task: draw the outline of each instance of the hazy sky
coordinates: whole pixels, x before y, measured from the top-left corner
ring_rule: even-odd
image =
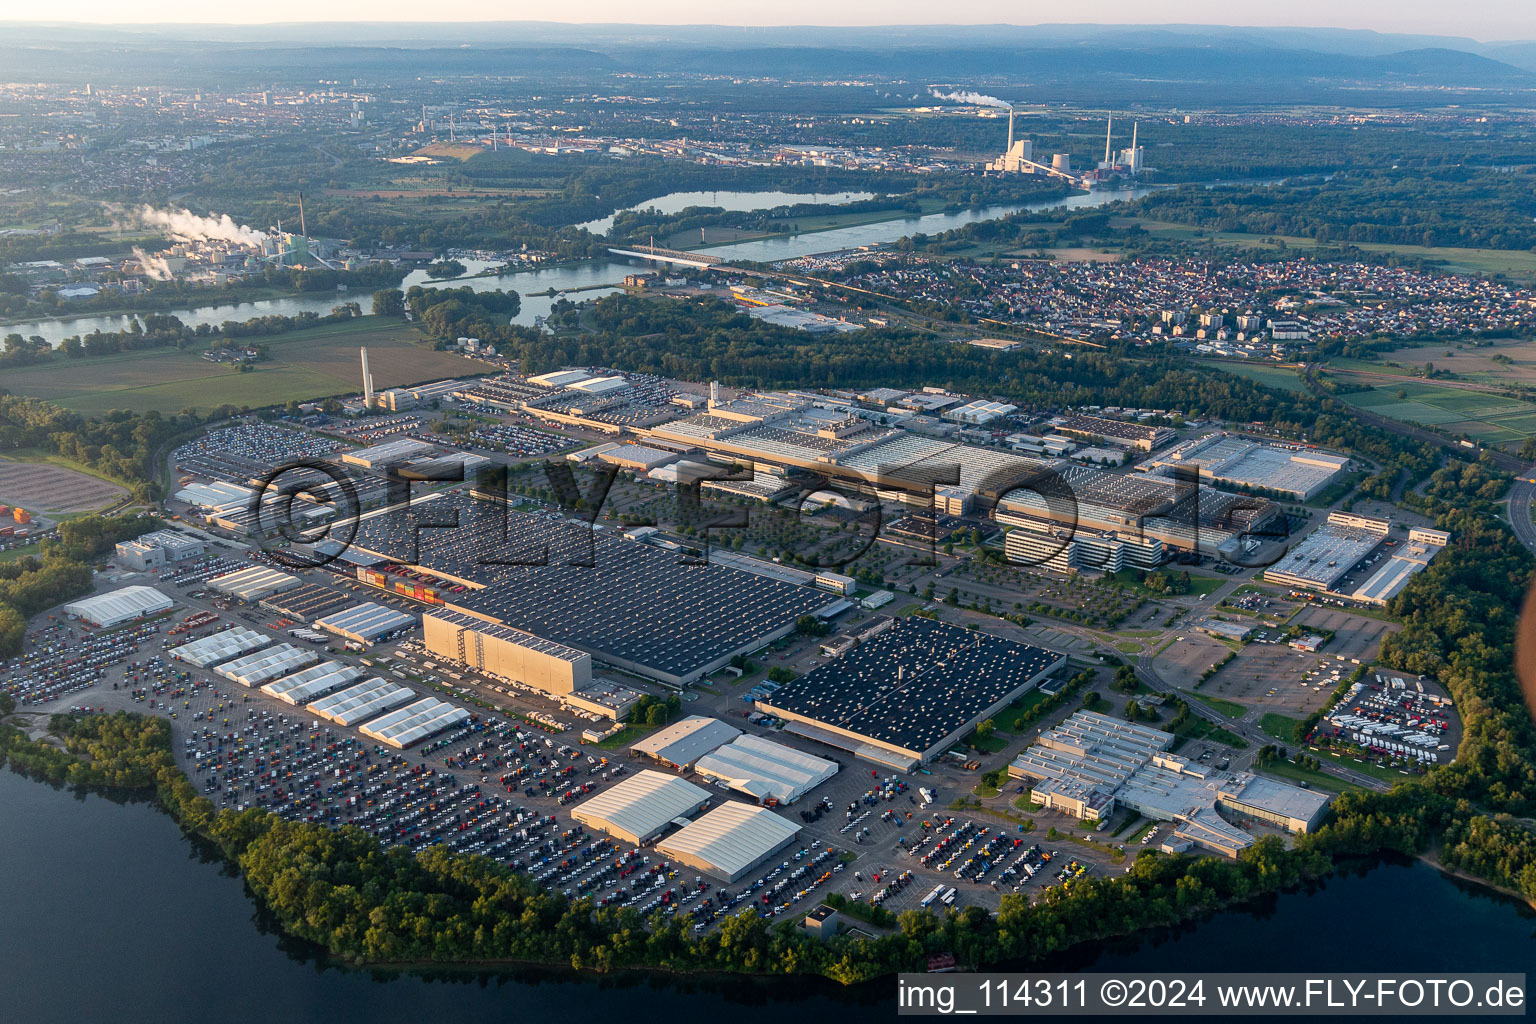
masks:
[[[558,5],[512,0],[458,0],[446,5],[423,4],[420,0],[263,0],[259,3],[211,3],[203,0],[75,0],[59,7],[17,0],[0,0],[0,19],[113,23],[264,23],[298,21],[474,21],[541,20],[659,24],[808,25],[955,24],[1086,22],[1113,24],[1184,24],[1319,26],[1464,36],[1485,40],[1536,39],[1536,3],[1526,0],[1291,0],[1280,3],[1233,3],[1229,0],[1101,0],[1070,6],[1015,0],[972,0],[964,4],[937,4],[929,0],[781,0],[753,5],[696,3],[689,0],[574,0]]]

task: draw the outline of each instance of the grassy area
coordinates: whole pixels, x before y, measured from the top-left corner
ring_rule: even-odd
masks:
[[[978,783],[972,790],[973,795],[982,798],[990,798],[998,796],[1001,791],[984,783]]]
[[[0,552],[0,563],[5,563],[21,559],[30,556],[38,554],[41,546],[37,541],[32,543]]]
[[[1213,697],[1190,691],[1184,691],[1185,695],[1201,702],[1229,718],[1238,718],[1247,712],[1248,708],[1239,703],[1221,698]]]
[[[1213,365],[1220,371],[1242,377],[1275,389],[1296,392],[1302,392],[1307,389],[1295,370],[1282,366],[1263,363],[1241,363],[1221,362]]]
[[[1294,730],[1299,721],[1289,716],[1271,712],[1263,715],[1259,721],[1260,729],[1276,739],[1287,743],[1294,742]]]
[[[1345,403],[1381,416],[1443,430],[1453,435],[1464,434],[1475,440],[1490,443],[1517,441],[1536,434],[1536,405],[1500,395],[1443,386],[1424,381],[1405,380],[1383,384],[1367,390],[1337,396]]]
[[[1113,644],[1119,652],[1127,654],[1134,654],[1139,653],[1142,649],[1142,645],[1138,643],[1130,641],[1123,641]]]
[[[607,750],[620,749],[637,740],[652,730],[647,727],[631,725],[626,725],[618,732],[594,745],[599,748]]]
[[[965,740],[966,744],[975,750],[985,753],[992,754],[1000,752],[1007,747],[1009,741],[994,734],[983,736],[974,733]]]
[[[1305,782],[1312,788],[1338,793],[1364,788],[1322,772],[1298,766],[1288,761],[1282,761],[1265,766],[1257,770],[1294,782]],[[1403,778],[1395,773],[1393,778]]]
[[[1204,740],[1225,745],[1234,749],[1245,749],[1249,744],[1242,737],[1200,718],[1191,717],[1190,722],[1176,732],[1182,741],[1197,740]]]
[[[1340,755],[1324,750],[1316,750],[1316,756],[1330,758],[1339,765],[1376,778],[1389,783],[1394,783],[1414,776],[1404,776],[1395,768],[1385,767],[1363,759],[1357,759],[1349,755]]]
[[[228,365],[203,360],[198,350],[156,349],[71,360],[57,358],[48,363],[7,371],[6,387],[13,393],[46,399],[78,412],[96,415],[113,409],[172,412],[187,408],[207,410],[223,404],[257,407],[358,391],[358,348],[366,345],[376,387],[381,388],[492,370],[492,365],[433,350],[416,328],[403,322],[365,316],[349,322],[251,339],[268,347],[271,358],[245,374]]]

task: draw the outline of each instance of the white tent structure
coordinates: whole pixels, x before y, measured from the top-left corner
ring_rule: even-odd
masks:
[[[107,628],[161,613],[173,608],[174,602],[151,586],[131,586],[64,604],[64,613],[100,628]]]

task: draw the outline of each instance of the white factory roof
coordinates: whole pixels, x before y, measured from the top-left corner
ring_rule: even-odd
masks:
[[[248,602],[253,602],[299,585],[301,581],[297,577],[266,566],[259,565],[218,576],[210,580],[208,585],[214,590]]]
[[[177,491],[174,496],[176,500],[197,506],[218,507],[238,503],[248,503],[254,492],[249,488],[234,484],[220,481],[205,483],[193,483]]]
[[[704,716],[690,716],[655,732],[632,745],[630,749],[669,764],[681,767],[693,764],[702,756],[740,736],[742,731],[721,720]]]
[[[754,735],[747,734],[695,760],[694,767],[699,774],[709,778],[725,780],[734,789],[762,801],[771,798],[785,804],[793,802],[833,776],[839,770],[836,763]]]
[[[407,461],[428,454],[433,450],[430,444],[410,438],[398,438],[372,446],[343,453],[342,462],[373,468],[387,464]]]
[[[217,632],[172,649],[171,656],[200,668],[207,668],[246,652],[264,647],[274,642],[267,635],[240,625],[236,625],[229,629]]]
[[[800,829],[768,809],[736,802],[728,802],[714,809],[657,844],[658,852],[690,862],[723,877],[733,879],[793,839]]]
[[[363,722],[414,700],[416,695],[411,689],[380,677],[374,677],[333,694],[318,699],[307,705],[307,710],[317,716],[344,726]]]
[[[578,382],[593,379],[591,374],[584,371],[574,370],[564,370],[544,374],[528,378],[528,383],[541,387],[552,388],[559,388],[568,386]]]
[[[579,381],[569,385],[570,389],[592,394],[604,394],[628,388],[630,384],[628,380],[621,376],[609,376],[607,377],[597,377]]]
[[[314,625],[318,628],[367,642],[389,633],[414,625],[417,620],[416,616],[372,602],[367,602],[315,620]]]
[[[140,585],[96,595],[66,604],[64,608],[65,613],[102,627],[112,626],[168,610],[175,603],[153,587]]]
[[[248,687],[255,687],[315,663],[320,657],[311,651],[284,643],[245,655],[220,666],[214,670],[217,674]]]
[[[578,820],[601,829],[647,838],[678,817],[693,813],[709,799],[708,792],[696,785],[674,776],[651,770],[643,770],[577,806],[573,812]]]
[[[294,705],[301,705],[323,695],[339,689],[360,678],[366,673],[363,669],[336,661],[326,661],[277,679],[262,686],[263,692]]]
[[[470,717],[469,711],[433,697],[427,697],[383,716],[361,727],[359,731],[364,735],[400,749],[405,748],[446,730]]]

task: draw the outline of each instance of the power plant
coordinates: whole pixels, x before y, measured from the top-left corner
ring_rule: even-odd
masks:
[[[1070,153],[1053,153],[1048,160],[1035,160],[1032,139],[1015,139],[1015,111],[1011,105],[1007,105],[1009,112],[1007,146],[1002,154],[985,165],[988,172],[1041,174],[1060,178],[1080,187],[1089,187],[1092,182],[1102,182],[1121,177],[1138,176],[1143,169],[1144,149],[1138,142],[1139,123],[1133,123],[1132,145],[1117,152],[1113,150],[1113,118],[1111,113],[1106,124],[1104,157],[1094,169],[1080,173],[1073,171]]]

